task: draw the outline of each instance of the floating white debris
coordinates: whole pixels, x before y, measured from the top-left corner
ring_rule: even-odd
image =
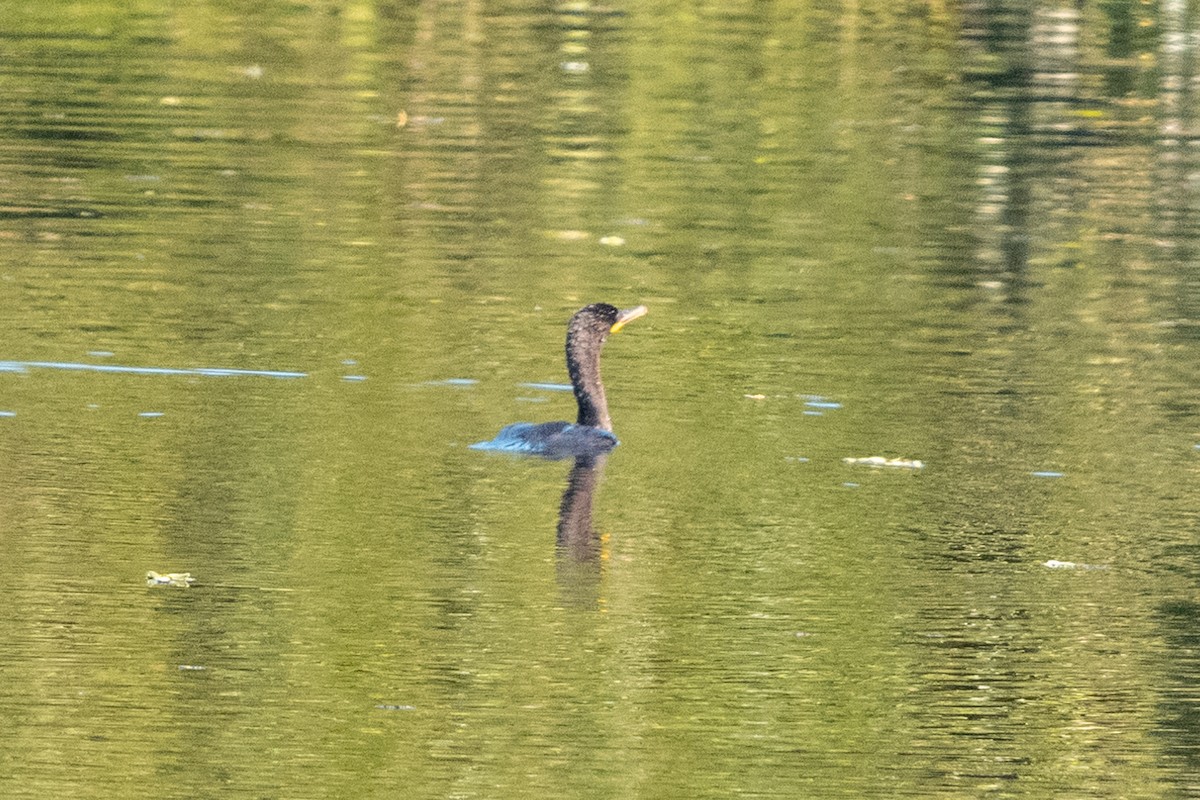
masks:
[[[913,459],[895,458],[890,459],[880,456],[857,458],[848,457],[843,459],[843,463],[880,468],[921,469],[925,466],[922,461]]]
[[[603,236],[598,240],[599,244],[609,246],[622,246],[627,242],[622,236],[609,235],[611,236]]]
[[[766,395],[762,394],[745,394],[743,398],[754,400],[766,400]]]
[[[1042,566],[1051,569],[1062,569],[1101,570],[1106,569],[1106,565],[1099,565],[1085,564],[1068,561],[1063,561],[1055,559],[1051,559],[1042,563]]]
[[[169,573],[161,574],[154,571],[147,571],[146,576],[147,586],[166,585],[186,587],[192,585],[195,581],[190,572],[180,573]]]

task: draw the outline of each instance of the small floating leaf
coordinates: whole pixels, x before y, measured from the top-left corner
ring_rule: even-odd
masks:
[[[547,231],[546,234],[549,238],[565,241],[577,241],[586,239],[590,237],[590,233],[585,230],[555,230]]]

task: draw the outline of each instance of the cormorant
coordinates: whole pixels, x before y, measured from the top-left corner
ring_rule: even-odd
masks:
[[[619,442],[614,434],[599,369],[600,353],[607,336],[620,330],[623,326],[647,313],[647,308],[642,305],[621,311],[609,304],[600,303],[586,306],[574,314],[569,322],[566,340],[566,362],[578,408],[577,422],[513,423],[503,428],[493,440],[472,444],[470,448],[537,455],[553,459],[599,455],[612,449]]]

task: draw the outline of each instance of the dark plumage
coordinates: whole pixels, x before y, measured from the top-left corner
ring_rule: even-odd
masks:
[[[550,459],[594,455],[609,451],[619,442],[613,432],[599,368],[601,350],[609,334],[617,332],[627,323],[647,313],[644,305],[622,311],[606,303],[588,305],[575,313],[569,321],[566,342],[566,362],[578,408],[577,422],[515,423],[504,427],[493,440],[472,444],[472,448],[539,455]]]

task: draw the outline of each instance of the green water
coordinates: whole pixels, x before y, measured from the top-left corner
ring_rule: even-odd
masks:
[[[0,796],[293,798],[1200,797],[1200,389],[1200,302],[1196,10],[1183,2],[541,3],[0,3],[0,575]],[[596,300],[651,309],[607,344],[603,369],[620,446],[594,471],[467,450],[511,421],[574,418],[571,394],[523,384],[563,383],[562,338],[571,312]],[[192,573],[194,586],[146,586],[148,571]],[[920,470],[844,462],[873,456],[921,461]]]

